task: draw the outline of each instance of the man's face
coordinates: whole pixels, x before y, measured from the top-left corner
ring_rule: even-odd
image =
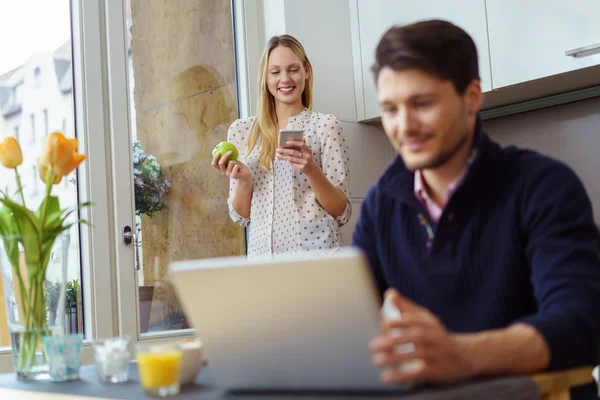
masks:
[[[422,70],[410,69],[395,71],[387,66],[380,71],[377,81],[378,98],[382,115],[383,127],[392,145],[401,156],[407,168],[411,170],[434,169],[441,167],[468,145],[473,134],[476,117],[481,101],[481,90],[479,81],[475,80],[470,84],[462,95],[457,92],[451,81],[442,80]]]

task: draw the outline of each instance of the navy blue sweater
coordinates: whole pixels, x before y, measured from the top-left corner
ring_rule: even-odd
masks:
[[[474,332],[505,327],[518,321],[532,325],[543,335],[551,351],[550,369],[563,369],[575,366],[597,364],[599,360],[600,324],[600,236],[594,222],[591,204],[582,184],[573,171],[564,164],[534,152],[510,147],[502,148],[483,133],[479,122],[474,139],[479,153],[461,184],[449,200],[438,223],[431,222],[425,209],[416,198],[413,191],[414,173],[406,169],[399,156],[377,182],[373,185],[364,200],[353,236],[353,243],[366,253],[380,292],[391,286],[438,316],[451,332]]]

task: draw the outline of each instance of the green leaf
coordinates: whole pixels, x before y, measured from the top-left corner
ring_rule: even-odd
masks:
[[[40,263],[40,250],[39,236],[30,220],[26,216],[15,214],[15,219],[19,232],[19,239],[23,246],[26,260],[28,267],[31,267]]]
[[[40,259],[40,245],[38,236],[41,229],[41,224],[39,220],[33,212],[25,207],[11,200],[4,198],[0,198],[0,201],[8,208],[12,211],[13,217],[17,227],[17,234],[23,246],[28,266],[33,265],[39,265]]]
[[[64,229],[60,230],[63,231],[68,229],[64,227],[64,224],[68,217],[77,211],[85,207],[93,205],[93,203],[91,202],[84,202],[70,209],[66,209],[62,211],[63,214],[60,224]],[[86,220],[82,219],[80,219],[77,223],[81,223],[89,225],[89,224]],[[69,227],[72,225],[70,223]]]
[[[13,214],[15,219],[21,218],[27,221],[26,227],[26,231],[21,230],[21,227],[19,226],[18,234],[23,235],[32,233],[37,234],[39,233],[41,228],[41,224],[39,220],[33,212],[25,207],[9,199],[5,198],[0,198],[0,202],[2,202],[5,206],[11,210]]]
[[[51,231],[55,229],[59,226],[61,222],[61,218],[62,210],[61,211],[58,197],[54,196],[48,196],[42,203],[39,207],[36,213],[37,218],[41,219],[42,214],[47,202],[46,218],[43,229],[46,231]]]
[[[2,206],[0,209],[0,235],[5,236],[11,236],[17,234],[16,227],[12,218],[11,214],[11,210],[6,206]]]
[[[0,234],[4,243],[5,250],[11,264],[14,267],[18,266],[18,256],[19,258],[18,244],[17,227],[15,222],[11,215],[10,209],[4,206],[0,208]]]
[[[69,208],[62,210],[62,213],[65,214],[64,217],[65,218],[69,215],[85,207],[92,206],[93,204],[91,201],[90,202],[86,202],[79,204],[76,206],[69,209]]]
[[[41,266],[47,266],[51,256],[53,247],[55,243],[57,237],[60,232],[56,233],[49,233],[45,235],[41,248]]]

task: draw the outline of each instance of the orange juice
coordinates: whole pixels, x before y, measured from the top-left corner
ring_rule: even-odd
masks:
[[[162,352],[138,352],[137,357],[139,374],[142,387],[149,389],[153,389],[170,386],[178,383],[180,371],[180,362],[182,355],[180,351],[173,350]]]

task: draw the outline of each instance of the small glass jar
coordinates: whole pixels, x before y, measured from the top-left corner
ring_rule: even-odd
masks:
[[[131,337],[124,334],[124,336],[97,339],[93,341],[93,351],[97,375],[101,383],[120,383],[128,381],[129,362],[131,357],[130,347]]]
[[[43,336],[43,343],[45,354],[48,360],[50,380],[56,382],[75,380],[79,380],[80,365],[81,363],[80,358],[83,340],[83,335],[79,334],[69,334],[65,335]]]

